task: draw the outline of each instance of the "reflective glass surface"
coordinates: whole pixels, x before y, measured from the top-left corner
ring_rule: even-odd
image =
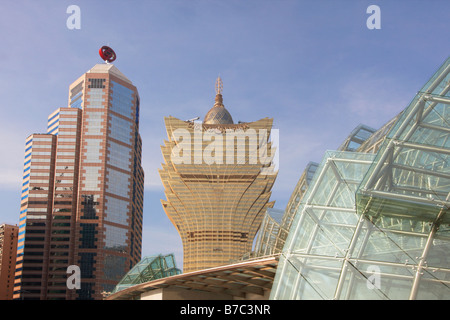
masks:
[[[130,119],[133,119],[133,115],[132,115],[134,107],[133,91],[118,83],[111,80],[112,85],[111,102],[111,106],[110,110],[118,113]]]
[[[385,127],[375,133],[376,139],[366,139],[374,146],[380,141],[380,147],[374,148],[365,146],[361,150],[377,151],[373,154],[328,152],[318,169],[299,207],[282,253],[271,293],[273,299],[450,299],[450,243],[448,235],[450,231],[448,211],[450,204],[450,171],[448,166],[450,151],[450,57],[424,87],[420,90],[407,108]],[[385,132],[385,138],[380,137],[380,132]]]
[[[113,194],[127,198],[129,197],[130,185],[130,174],[124,173],[107,167],[107,176],[108,182],[106,185],[106,191]]]
[[[84,185],[83,190],[88,191],[100,191],[100,187],[99,186],[100,182],[99,180],[101,176],[101,175],[100,171],[101,167],[87,167],[87,166],[83,169],[87,171],[86,172],[82,174]]]
[[[355,151],[377,130],[364,125],[359,125],[354,129],[344,142],[338,149],[340,151]]]
[[[108,280],[119,281],[123,276],[125,274],[126,266],[127,259],[125,257],[113,255],[111,254],[105,254],[104,263],[104,269],[103,279]],[[112,286],[111,285],[110,290],[114,287]]]
[[[130,145],[132,144],[131,140],[132,142],[133,123],[127,120],[121,118],[112,114],[111,113],[110,126],[109,125],[110,133],[110,137]]]
[[[117,285],[113,292],[114,293],[132,286],[138,284],[182,273],[176,266],[175,259],[172,253],[164,256],[162,255],[145,257],[128,272],[120,281]]]
[[[109,147],[108,164],[124,170],[129,171],[130,170],[131,162],[131,148],[126,146],[121,145],[112,141],[109,142]]]
[[[104,127],[102,118],[101,118],[104,113],[102,112],[86,112],[85,123],[86,121],[86,126],[85,135],[102,135],[101,129]]]
[[[109,196],[105,196],[106,204],[106,215],[105,220],[107,221],[125,225],[127,224],[128,215],[127,214],[129,211],[128,207],[129,203],[128,201],[117,199]]]
[[[85,162],[88,163],[102,163],[102,156],[101,147],[102,139],[85,139],[85,150],[84,154],[86,158],[85,157]]]
[[[103,89],[99,88],[89,88],[88,91],[89,97],[87,98],[87,102],[88,102],[85,106],[85,108],[105,108],[102,104],[105,100],[103,96]]]
[[[372,163],[374,155],[349,152],[333,152],[329,151],[318,168],[311,185],[304,196],[293,222],[280,260],[271,294],[272,299],[334,299],[335,292],[339,281],[339,277],[343,264],[343,259],[346,255],[359,221],[355,208],[355,193],[359,184]]]
[[[105,230],[105,245],[104,249],[109,250],[124,252],[127,247],[127,229],[122,228],[105,224],[104,226]]]

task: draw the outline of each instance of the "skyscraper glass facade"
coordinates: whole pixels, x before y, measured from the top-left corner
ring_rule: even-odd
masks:
[[[110,292],[126,272],[140,260],[142,237],[143,187],[144,176],[141,164],[142,142],[139,133],[139,99],[137,90],[132,84],[114,65],[95,65],[69,87],[69,108],[59,108],[48,117],[47,134],[35,134],[26,139],[19,246],[16,275],[15,299],[103,299],[102,292]],[[67,268],[72,265],[80,266],[81,274],[81,289],[69,290],[66,283]]]

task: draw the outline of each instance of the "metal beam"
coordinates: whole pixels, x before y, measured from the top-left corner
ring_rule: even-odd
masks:
[[[443,153],[444,154],[450,155],[450,149],[433,146],[431,146],[407,142],[402,142],[398,141],[395,143],[397,148],[398,147],[405,147],[413,149],[418,150],[429,152]]]
[[[352,238],[347,251],[345,255],[342,269],[339,277],[334,296],[334,299],[339,299],[342,292],[347,272],[348,272],[349,263],[349,259],[352,255],[360,234],[361,230],[363,229],[363,225],[365,221],[364,215],[361,215],[359,219]]]
[[[423,274],[422,270],[426,264],[426,260],[431,246],[433,242],[435,235],[440,226],[443,219],[448,210],[447,208],[442,208],[434,221],[421,257],[418,264],[415,276],[409,299],[414,301],[417,297],[420,281]],[[446,198],[447,202],[450,198],[450,192]]]
[[[336,207],[320,205],[310,205],[307,207],[316,210],[322,210],[333,211],[342,212],[355,213],[355,209],[353,208]]]
[[[442,131],[446,133],[450,133],[450,129],[449,127],[445,127],[433,125],[428,123],[420,123],[419,126],[425,128],[438,131]]]
[[[427,175],[435,176],[441,178],[450,179],[450,174],[440,172],[436,171],[428,170],[420,168],[397,164],[392,164],[393,169],[394,168],[397,168],[402,170],[411,171],[415,173],[419,173]]]
[[[447,98],[443,96],[438,97],[436,96],[428,95],[424,95],[424,100],[426,101],[430,101],[439,103],[450,104],[450,99]]]

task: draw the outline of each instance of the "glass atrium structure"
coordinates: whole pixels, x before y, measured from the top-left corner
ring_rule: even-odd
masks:
[[[376,130],[365,125],[361,124],[352,131],[351,133],[338,149],[338,150],[343,151],[356,151],[372,134],[376,132]]]
[[[270,255],[280,250],[285,241],[281,242],[279,236],[281,232],[281,228],[280,224],[283,217],[284,211],[272,208],[268,208],[265,214],[259,231],[255,243],[254,256],[265,256]]]
[[[181,274],[181,270],[176,267],[175,259],[173,254],[163,256],[163,255],[145,257],[128,272],[121,280],[117,285],[112,293],[114,293],[138,284],[154,280],[163,278],[174,275]]]
[[[448,214],[450,203],[450,57],[417,94],[406,109],[360,145],[355,151],[328,151],[319,166],[297,210],[285,244],[283,248],[271,293],[271,299],[450,299],[450,218]]]
[[[255,242],[255,247],[253,255],[258,257],[281,253],[283,248],[296,212],[305,193],[311,181],[318,166],[318,163],[310,162],[302,174],[289,200],[285,211],[283,211],[272,208],[267,209]]]

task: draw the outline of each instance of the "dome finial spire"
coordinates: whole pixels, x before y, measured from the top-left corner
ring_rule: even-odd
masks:
[[[205,124],[233,124],[233,120],[229,112],[225,108],[223,104],[222,91],[223,93],[223,83],[220,74],[216,81],[215,87],[216,93],[214,106],[209,111],[206,115],[203,122]]]
[[[217,78],[215,87],[216,89],[216,94],[222,94],[223,90],[223,84],[222,80],[220,76],[217,77],[219,78]]]
[[[219,106],[223,107],[223,100],[222,96],[223,88],[223,84],[222,80],[219,75],[218,77],[215,85],[216,94],[214,107],[215,106]]]

